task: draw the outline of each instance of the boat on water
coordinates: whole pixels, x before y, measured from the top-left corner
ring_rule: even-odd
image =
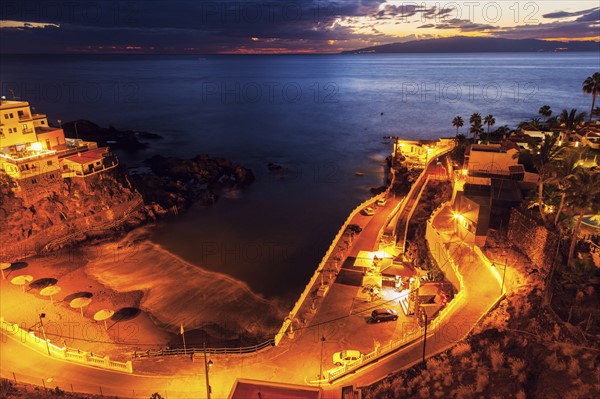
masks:
[[[357,171],[356,173],[355,171],[355,175],[358,176],[364,176],[364,172]]]

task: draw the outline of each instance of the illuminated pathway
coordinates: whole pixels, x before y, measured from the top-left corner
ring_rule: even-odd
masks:
[[[359,288],[335,282],[316,313],[305,329],[297,329],[294,340],[285,338],[279,346],[266,349],[254,354],[246,355],[210,356],[215,365],[209,370],[214,399],[226,398],[236,379],[242,378],[302,384],[315,379],[321,367],[326,370],[332,367],[331,353],[345,349],[357,349],[364,353],[370,352],[375,341],[383,342],[401,337],[406,324],[400,323],[366,324],[367,314],[352,313],[352,300]],[[134,363],[135,375],[123,374],[61,361],[47,356],[44,351],[38,352],[9,337],[3,336],[0,360],[3,378],[13,379],[13,371],[19,381],[40,385],[44,381],[49,388],[57,386],[66,391],[75,391],[109,395],[145,398],[155,391],[172,398],[196,398],[205,396],[204,363],[200,358],[192,362],[189,357],[143,359]],[[444,349],[461,339],[498,298],[499,284],[488,265],[483,265],[477,257],[471,256],[471,250],[448,235],[452,252],[464,279],[464,295],[459,302],[451,301],[452,308],[440,325],[428,334],[427,353],[431,354]],[[329,398],[339,397],[340,386],[347,385],[364,386],[421,360],[423,344],[419,341],[375,363],[330,384],[321,383]],[[400,199],[391,200],[372,217],[358,215],[352,220],[364,226],[364,230],[354,241],[347,252],[353,256],[360,250],[371,250],[375,248],[378,233],[388,214]]]

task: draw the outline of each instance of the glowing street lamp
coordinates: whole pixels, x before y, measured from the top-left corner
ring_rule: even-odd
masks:
[[[40,313],[39,316],[40,324],[43,336],[44,339],[46,344],[48,356],[50,357],[51,355],[50,348],[49,350],[49,345],[45,330],[43,323],[43,318],[47,317],[45,313]]]
[[[322,377],[323,372],[322,370],[323,352],[323,345],[326,339],[323,335],[320,340],[321,340],[321,347],[320,358],[320,362],[319,381],[319,386],[320,388]]]
[[[206,349],[206,345],[204,342],[203,347],[204,357],[205,373],[206,383],[207,399],[211,399],[211,388],[209,378],[209,368],[212,367],[213,363],[210,359],[207,362]]]

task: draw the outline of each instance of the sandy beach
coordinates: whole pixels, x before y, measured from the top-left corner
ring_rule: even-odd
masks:
[[[180,325],[184,326],[188,347],[201,346],[204,341],[210,346],[231,345],[248,345],[270,339],[278,329],[288,310],[276,300],[268,300],[252,292],[247,285],[226,275],[204,270],[183,260],[163,249],[146,238],[147,228],[140,228],[117,240],[80,246],[22,260],[27,265],[17,270],[9,270],[2,282],[0,297],[3,317],[8,321],[29,328],[39,329],[39,313],[45,313],[44,324],[46,333],[53,343],[124,359],[130,352],[181,346]],[[55,279],[60,291],[51,298],[40,294],[41,290],[38,285],[40,279]],[[10,281],[18,275],[29,275],[33,277],[33,286],[26,285],[24,290]],[[106,322],[94,320],[94,315],[103,308],[117,312]],[[77,296],[90,298],[91,302],[83,308],[71,308],[70,301]]]

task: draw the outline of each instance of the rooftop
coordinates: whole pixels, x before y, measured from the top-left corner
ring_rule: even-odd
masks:
[[[2,100],[0,103],[0,109],[8,109],[24,107],[29,107],[29,103],[26,101],[18,101]]]
[[[108,147],[103,147],[101,148],[97,148],[82,152],[79,152],[75,155],[68,156],[63,158],[72,162],[81,164],[85,164],[104,159],[104,154],[108,152]]]

